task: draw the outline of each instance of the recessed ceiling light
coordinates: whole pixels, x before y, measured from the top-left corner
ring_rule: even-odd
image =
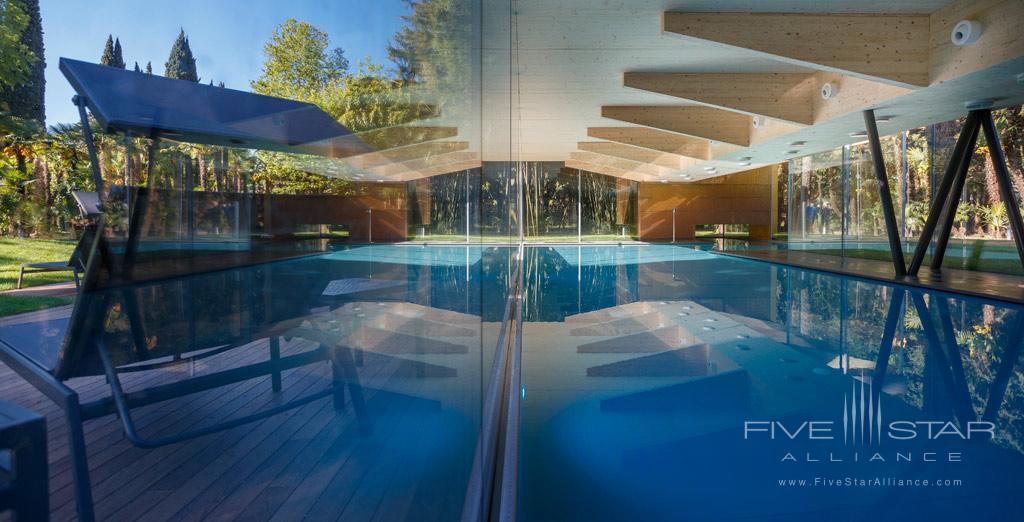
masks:
[[[876,121],[878,122],[882,122],[883,123],[891,121],[894,117],[891,115],[884,115],[876,117]]]
[[[1024,84],[1024,73],[1020,73],[1016,75],[1016,79],[1017,83],[1019,83]]]
[[[792,141],[787,144],[791,147],[797,147],[805,145],[807,143],[804,141]]]
[[[793,149],[795,150],[790,150],[786,151],[786,154],[791,155],[797,154],[801,151]]]
[[[663,179],[662,178],[661,183],[666,183],[669,181],[667,180]]]
[[[712,172],[717,170],[717,168],[713,166],[707,166],[703,167],[703,170],[708,172]]]
[[[743,157],[739,158],[739,161],[744,162],[748,162],[752,160],[752,157],[748,156]]]
[[[864,130],[859,130],[861,131],[857,131],[849,133],[850,138],[851,137],[858,138],[868,137],[868,133]]]
[[[745,162],[741,162],[737,165],[742,166],[750,166],[751,164],[751,162],[747,161],[743,161]]]

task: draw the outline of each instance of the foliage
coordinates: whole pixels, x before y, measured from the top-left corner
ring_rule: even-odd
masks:
[[[196,62],[191,50],[189,41],[182,28],[178,36],[171,49],[168,60],[165,64],[165,76],[169,78],[185,80],[199,83],[200,79],[197,73]],[[146,68],[149,69],[148,63]]]
[[[41,126],[45,120],[44,92],[45,88],[45,65],[42,27],[38,0],[7,0],[4,5],[0,39],[0,98],[0,110],[9,113],[15,117],[34,121]],[[14,29],[12,33],[7,33],[7,29]],[[19,39],[16,43],[11,38]],[[16,53],[22,56],[11,56]],[[24,28],[18,31],[19,26]]]
[[[259,78],[250,83],[254,92],[317,103],[319,96],[333,88],[337,88],[347,74],[348,62],[341,48],[328,50],[328,35],[308,22],[289,19],[276,28],[264,47],[265,61]]]
[[[12,89],[25,81],[30,73],[35,57],[29,48],[23,41],[22,36],[29,24],[29,17],[19,1],[15,0],[0,1],[0,91]]]

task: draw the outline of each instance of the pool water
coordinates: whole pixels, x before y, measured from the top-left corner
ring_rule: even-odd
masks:
[[[521,416],[517,467],[520,520],[875,520],[1024,520],[1024,381],[1018,364],[1024,313],[1017,305],[917,290],[716,254],[699,245],[529,245],[524,247]],[[349,245],[325,254],[107,290],[112,304],[137,300],[149,350],[133,351],[125,308],[95,310],[109,337],[120,339],[119,365],[162,360],[224,346],[244,347],[199,360],[188,369],[197,376],[243,360],[266,361],[266,332],[285,332],[284,356],[312,349],[300,331],[339,336],[359,353],[354,365],[366,407],[296,413],[267,440],[300,450],[295,462],[311,464],[284,481],[316,501],[311,509],[342,515],[368,509],[383,519],[448,520],[460,518],[470,484],[486,396],[516,248],[471,245]],[[37,321],[0,325],[0,340],[44,353],[48,343],[60,343],[70,314],[50,314]],[[332,377],[328,368],[285,374],[285,395],[324,389]],[[85,360],[78,373],[96,377],[96,363]],[[230,415],[227,409],[202,414],[201,422]]]
[[[524,262],[527,322],[524,326],[519,475],[519,515],[522,520],[878,520],[1021,519],[1024,514],[1024,454],[1024,393],[1018,359],[1024,315],[1019,307],[1004,303],[910,290],[869,281],[718,255],[684,246],[527,247]],[[892,339],[882,342],[888,321]]]

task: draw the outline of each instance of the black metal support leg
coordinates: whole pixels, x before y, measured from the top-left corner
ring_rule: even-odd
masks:
[[[332,374],[333,400],[334,409],[342,412],[345,408],[345,373],[342,368],[342,363],[339,359],[340,348],[335,348],[330,357],[330,361]]]
[[[873,110],[864,110],[863,115],[868,135],[883,215],[885,221],[894,270],[897,277],[903,277],[906,273],[906,268],[897,221],[895,215],[878,132]]]
[[[80,406],[77,395],[67,397],[64,407],[67,425],[72,472],[72,476],[74,484],[76,508],[79,520],[83,522],[91,522],[95,520],[91,487],[84,436],[83,423]]]
[[[277,336],[270,336],[269,343],[270,359],[272,363],[276,365],[280,358],[280,338]],[[272,389],[275,392],[280,392],[282,389],[282,382],[280,370],[275,369],[271,375]]]
[[[362,388],[357,372],[353,352],[355,350],[349,347],[342,346],[337,348],[335,359],[339,364],[339,368],[349,391],[353,407],[359,427],[360,434],[370,434],[372,431],[372,425]]]
[[[90,160],[90,167],[92,176],[96,190],[101,202],[104,200],[103,187],[103,181],[100,169],[91,127],[88,118],[86,110],[87,103],[86,99],[77,95],[72,98],[73,103],[77,106],[82,127],[83,136],[86,143],[88,155]]]
[[[957,169],[968,145],[970,133],[964,131],[977,125],[979,116],[976,111],[971,111],[967,117],[948,164],[930,207],[929,212],[920,237],[907,271],[909,275],[913,276],[917,275],[929,247],[943,207],[951,191]]]
[[[970,132],[968,145],[960,159],[955,176],[953,185],[943,208],[938,229],[938,236],[930,265],[931,271],[940,271],[953,227],[955,223],[957,211],[966,181],[967,174],[976,145],[977,138],[980,132],[980,125],[976,124],[971,128],[964,128],[962,132]]]
[[[985,110],[980,122],[984,131],[996,172],[996,176],[1003,201],[1006,208],[1013,237],[1022,265],[1024,265],[1024,227],[1017,198],[1013,189],[1003,148],[990,110]]]

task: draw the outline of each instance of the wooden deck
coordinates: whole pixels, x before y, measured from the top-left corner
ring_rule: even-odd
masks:
[[[478,421],[481,360],[478,335],[461,339],[468,351],[398,356],[367,351],[357,373],[364,391],[370,422],[357,421],[349,393],[345,410],[336,410],[328,397],[255,423],[156,449],[139,449],[125,439],[119,419],[113,416],[86,422],[85,433],[97,520],[450,520],[458,518],[472,462]],[[268,376],[138,409],[135,419],[144,436],[167,435],[247,414],[326,388],[332,379],[329,364],[324,361],[284,373],[282,392],[274,393]],[[51,513],[54,520],[73,520],[75,511],[65,424],[60,410],[6,367],[0,364],[0,400],[11,401],[45,414],[48,421]],[[196,374],[266,360],[269,346],[265,339],[177,370]],[[181,377],[174,369],[125,375],[128,391]],[[86,400],[109,394],[104,378],[84,378],[68,382]],[[313,348],[312,342],[296,339],[282,343],[282,356]],[[446,372],[422,371],[441,365],[438,361],[448,361]]]

